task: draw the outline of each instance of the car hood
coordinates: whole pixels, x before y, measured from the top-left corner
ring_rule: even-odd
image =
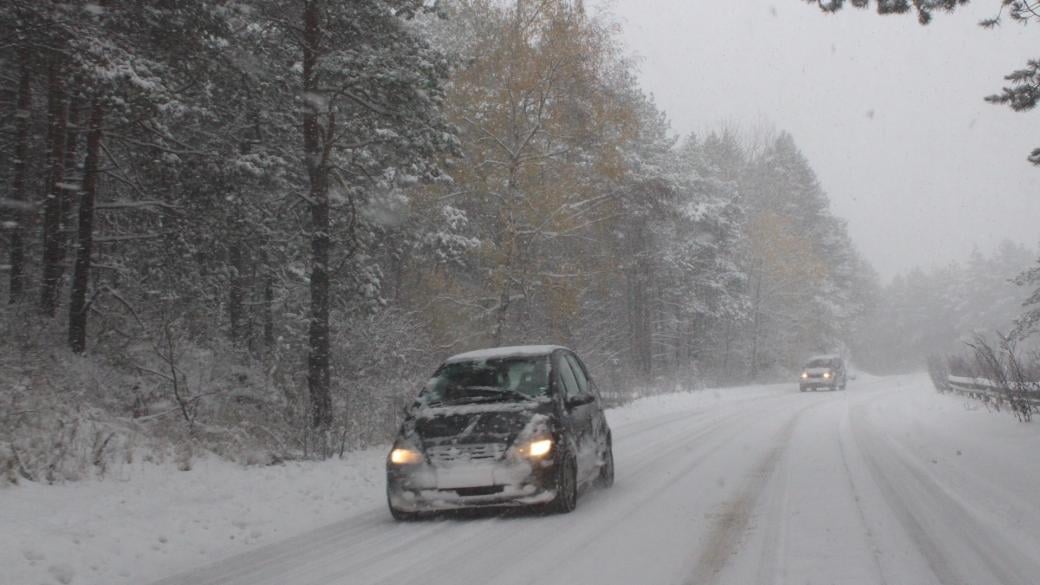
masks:
[[[807,368],[803,371],[811,375],[821,375],[829,372],[833,372],[832,368],[824,367],[820,368]]]
[[[416,413],[415,417],[406,423],[406,434],[413,434],[424,449],[434,446],[449,445],[486,444],[490,443],[512,445],[520,434],[531,425],[533,419],[540,418],[539,411],[544,409],[543,405],[536,403],[493,403],[484,404],[426,408]]]

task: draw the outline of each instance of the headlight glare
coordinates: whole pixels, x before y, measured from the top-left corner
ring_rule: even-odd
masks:
[[[532,458],[540,458],[545,456],[551,451],[553,442],[552,439],[546,438],[530,441],[521,451],[526,456]]]
[[[802,372],[800,377],[803,379],[807,379],[809,376],[807,372]]]
[[[409,465],[421,463],[423,459],[422,454],[414,449],[406,447],[396,447],[391,451],[389,459],[391,463],[397,465]]]
[[[831,377],[831,373],[829,372],[825,372],[824,371],[823,376],[825,379],[829,379]]]

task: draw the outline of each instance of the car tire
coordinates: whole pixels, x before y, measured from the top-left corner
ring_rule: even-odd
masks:
[[[548,512],[555,514],[564,514],[572,512],[576,508],[578,491],[576,465],[573,458],[568,457],[559,467],[555,480],[556,496],[554,500],[548,505]]]
[[[597,478],[596,485],[602,488],[610,488],[614,483],[614,476],[615,472],[614,465],[614,459],[612,449],[612,442],[608,436],[606,451],[604,457],[604,461],[600,468],[599,474]]]

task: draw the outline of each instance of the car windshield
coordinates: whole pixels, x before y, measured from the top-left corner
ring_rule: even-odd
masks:
[[[809,361],[805,367],[808,368],[835,368],[839,366],[837,360],[826,358],[818,358]]]
[[[524,356],[492,359],[453,362],[443,365],[425,385],[418,399],[422,405],[454,404],[470,402],[495,401],[516,401],[535,400],[548,394],[549,356]]]

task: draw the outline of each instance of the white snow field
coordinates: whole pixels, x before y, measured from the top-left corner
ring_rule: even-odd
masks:
[[[617,472],[614,488],[586,493],[572,514],[561,516],[450,517],[409,523],[394,523],[385,507],[382,461],[386,448],[354,454],[347,460],[251,470],[209,461],[186,473],[164,468],[136,469],[127,481],[116,478],[55,487],[26,485],[0,490],[0,583],[15,585],[56,583],[197,585],[540,584],[737,584],[1037,585],[1040,576],[1040,423],[1020,424],[955,397],[937,395],[924,375],[853,380],[845,392],[799,393],[795,384],[705,391],[644,400],[611,412]]]

